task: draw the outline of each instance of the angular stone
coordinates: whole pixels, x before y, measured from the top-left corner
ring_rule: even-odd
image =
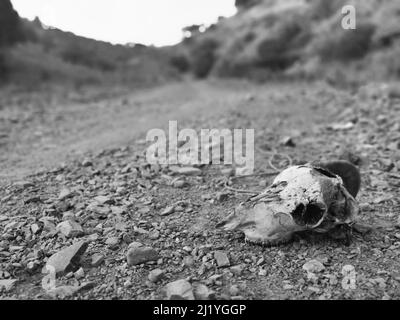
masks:
[[[216,199],[219,202],[223,202],[227,200],[228,199],[230,194],[227,192],[219,192],[218,194],[217,192]]]
[[[108,246],[113,246],[118,245],[120,240],[119,239],[118,237],[112,237],[108,238],[105,242]]]
[[[110,250],[117,250],[119,247],[120,240],[119,237],[111,237],[109,238],[105,241],[105,242],[107,246]]]
[[[241,177],[249,175],[251,175],[253,171],[253,169],[252,167],[248,167],[244,166],[245,167],[240,167],[236,168],[235,173],[236,176]]]
[[[343,131],[352,129],[355,125],[353,124],[355,123],[349,122],[345,123],[337,123],[329,125],[328,128],[329,128],[335,131]]]
[[[68,212],[64,212],[62,216],[62,220],[65,221],[70,220],[74,220],[75,218],[75,214],[71,211],[66,211]]]
[[[234,266],[230,267],[230,271],[235,275],[237,275],[237,276],[242,274],[243,270],[243,266],[239,265]]]
[[[193,257],[191,256],[185,256],[182,261],[184,266],[189,267],[193,266],[195,262]]]
[[[165,276],[165,271],[160,269],[155,269],[149,272],[148,278],[151,282],[156,283],[163,279]]]
[[[80,279],[84,278],[85,274],[84,270],[82,267],[78,269],[74,274],[75,278],[79,280]]]
[[[39,220],[43,223],[43,230],[47,232],[48,234],[55,235],[57,232],[56,226],[53,222],[53,219],[47,218],[48,217],[44,217]]]
[[[92,256],[91,265],[93,267],[97,267],[101,265],[104,261],[104,256],[100,254],[95,254]]]
[[[232,296],[238,296],[240,292],[240,290],[238,286],[237,285],[234,285],[230,286],[229,290],[229,294]]]
[[[187,182],[183,180],[177,180],[173,182],[172,185],[175,188],[182,188],[188,185],[188,182]]]
[[[6,290],[4,291],[9,291],[13,288],[15,284],[18,280],[14,279],[6,279],[4,280],[0,280],[0,290],[4,288]]]
[[[187,281],[183,279],[182,280],[178,280],[170,283],[166,285],[164,289],[165,289],[167,299],[170,300],[192,300],[196,299],[194,297],[192,285]]]
[[[113,202],[109,197],[105,196],[98,196],[93,199],[97,202],[97,203],[102,205],[105,204],[112,204]]]
[[[284,146],[293,147],[297,146],[296,145],[292,137],[287,136],[283,137],[280,141],[280,144]]]
[[[88,243],[84,241],[80,241],[52,255],[48,260],[44,268],[43,273],[47,273],[52,272],[53,269],[57,276],[62,275],[71,271],[75,271],[79,267],[80,259],[87,249]]]
[[[76,286],[61,286],[53,289],[49,290],[46,292],[47,294],[48,295],[55,299],[58,298],[64,298],[71,297],[77,293],[79,291],[80,287]]]
[[[174,213],[175,209],[175,206],[169,206],[165,208],[161,213],[162,216],[166,216],[171,214]]]
[[[138,243],[134,243],[129,246],[129,249],[127,253],[127,259],[128,265],[136,265],[144,263],[151,261],[157,261],[159,257],[159,256],[156,250],[150,247],[143,246],[142,244]]]
[[[35,185],[32,182],[28,181],[18,181],[14,183],[13,186],[18,187],[25,188],[32,187]]]
[[[195,286],[194,291],[194,295],[197,301],[198,300],[214,300],[216,297],[215,292],[211,290],[206,286],[202,284],[199,284]]]
[[[151,231],[149,234],[149,239],[153,240],[157,240],[160,236],[160,232],[157,230],[153,230],[155,231]]]
[[[72,196],[73,194],[73,193],[70,189],[64,188],[60,191],[60,193],[58,199],[58,200],[62,201]]]
[[[94,213],[101,217],[105,217],[106,219],[107,215],[111,212],[111,209],[109,207],[95,206],[97,205],[88,207],[88,211],[89,210]]]
[[[215,259],[217,263],[218,267],[226,267],[230,266],[230,262],[228,256],[225,252],[221,251],[215,251],[214,256]]]
[[[88,167],[93,165],[92,161],[89,159],[84,159],[82,163],[83,168],[84,167]]]
[[[318,273],[324,270],[325,268],[323,264],[319,261],[314,259],[315,260],[311,260],[305,263],[302,268],[309,273]]]
[[[40,229],[39,225],[35,223],[36,224],[32,224],[30,230],[31,228],[32,233],[35,234],[39,233]]]
[[[83,235],[83,229],[80,224],[74,221],[70,220],[62,222],[61,223],[57,225],[56,229],[64,235],[69,238],[72,238],[77,237]]]

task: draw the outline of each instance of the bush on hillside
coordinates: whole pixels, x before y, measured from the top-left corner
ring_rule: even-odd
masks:
[[[116,68],[115,62],[108,59],[104,56],[100,56],[94,51],[89,48],[87,48],[76,43],[73,43],[65,48],[61,53],[61,57],[66,61],[73,64],[85,66],[95,69],[98,69],[104,71],[114,71]]]
[[[216,55],[216,51],[218,47],[218,42],[212,38],[208,38],[203,40],[199,43],[195,45],[191,51],[191,65],[194,73],[196,77],[201,78],[207,77],[214,65],[216,61],[217,56]]]
[[[238,78],[247,77],[252,66],[241,61],[238,61],[230,59],[220,59],[222,60],[218,61],[214,68],[213,73],[219,77],[226,78]]]
[[[323,61],[348,61],[360,59],[367,55],[371,46],[375,28],[374,24],[366,23],[358,23],[356,30],[348,30],[340,29],[323,34],[318,37],[313,44],[313,48],[312,51],[318,55]]]
[[[92,83],[103,79],[101,71],[91,69],[83,66],[70,64],[54,54],[45,52],[43,48],[40,44],[27,42],[14,46],[7,50],[7,63],[8,71],[7,80],[13,83],[25,85],[34,87],[48,81],[64,83]]]
[[[311,38],[311,34],[308,25],[303,23],[300,19],[294,19],[288,20],[283,20],[270,31],[270,34],[259,43],[257,48],[258,62],[257,64],[272,70],[284,70],[293,64],[299,57],[299,51],[308,43]]]
[[[181,54],[177,54],[177,55],[172,56],[169,61],[170,65],[172,66],[180,72],[184,73],[190,70],[190,64],[187,57],[185,55]]]

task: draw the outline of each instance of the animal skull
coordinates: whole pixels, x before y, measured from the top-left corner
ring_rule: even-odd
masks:
[[[274,179],[273,184],[260,194],[240,204],[237,209],[216,227],[221,227],[225,230],[239,230],[245,233],[246,241],[253,243],[270,245],[289,241],[294,233],[307,230],[314,230],[318,232],[327,232],[339,225],[352,225],[359,210],[357,202],[349,193],[344,186],[341,177],[321,168],[309,164],[287,168]]]

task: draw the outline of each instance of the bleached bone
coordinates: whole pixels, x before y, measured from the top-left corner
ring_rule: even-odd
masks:
[[[243,232],[248,242],[260,244],[276,244],[289,241],[296,232],[311,230],[319,232],[327,232],[340,225],[352,225],[359,211],[357,202],[344,187],[342,179],[328,171],[313,165],[308,164],[288,168],[280,173],[269,187],[260,194],[242,203],[221,223],[216,226],[228,230],[238,230]]]

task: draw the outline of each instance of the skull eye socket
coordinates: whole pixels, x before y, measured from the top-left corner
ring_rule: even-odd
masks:
[[[304,204],[299,204],[296,208],[292,213],[293,218],[297,224],[302,225],[311,225],[311,226],[315,225],[322,219],[324,214],[324,210],[319,206],[318,205],[313,203],[310,203],[305,206]]]
[[[303,215],[304,222],[308,225],[314,225],[318,223],[323,217],[324,213],[324,210],[319,206],[315,204],[311,203],[307,205],[305,211]]]
[[[316,168],[315,169],[315,170],[324,175],[330,178],[336,178],[336,175],[332,173],[328,170],[323,168],[318,168],[320,167]]]

